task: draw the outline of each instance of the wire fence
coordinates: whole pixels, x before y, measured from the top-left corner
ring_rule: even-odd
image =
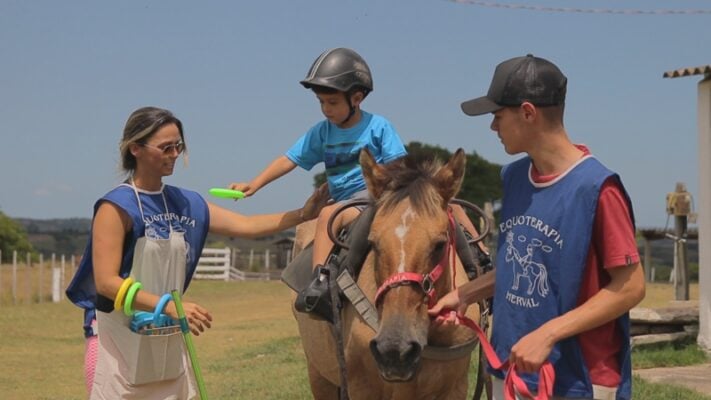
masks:
[[[520,10],[540,12],[567,13],[598,14],[633,15],[711,15],[711,9],[621,9],[599,8],[561,7],[556,7],[527,4],[517,4],[488,1],[466,0],[447,0],[451,2],[489,8],[493,8],[515,10]]]
[[[47,302],[58,302],[64,299],[64,291],[75,272],[78,264],[75,256],[70,256],[51,254],[46,257],[43,253],[33,260],[33,255],[29,253],[23,254],[14,251],[12,257],[12,264],[0,264],[0,306],[10,305],[33,304]],[[3,254],[0,250],[0,260]]]

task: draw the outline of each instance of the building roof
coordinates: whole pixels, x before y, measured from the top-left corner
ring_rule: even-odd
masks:
[[[671,71],[664,72],[663,77],[666,78],[673,78],[690,76],[695,75],[704,75],[708,76],[711,75],[711,65],[706,65],[704,66],[692,67],[688,67],[675,70]]]

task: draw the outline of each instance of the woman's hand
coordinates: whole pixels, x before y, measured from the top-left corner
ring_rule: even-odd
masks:
[[[306,221],[316,218],[319,214],[322,208],[327,205],[330,199],[330,196],[327,183],[323,183],[307,200],[301,210],[301,220]]]
[[[206,328],[211,328],[212,315],[206,309],[197,304],[189,302],[182,302],[183,309],[191,331],[194,335],[199,336],[200,333],[205,331]],[[172,318],[177,321],[179,320],[174,302],[172,301],[165,307],[165,312]]]

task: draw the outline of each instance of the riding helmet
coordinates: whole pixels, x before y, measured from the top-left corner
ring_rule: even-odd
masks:
[[[370,70],[366,62],[359,54],[352,50],[347,48],[336,48],[325,51],[315,60],[308,73],[305,79],[300,82],[305,88],[309,89],[315,86],[325,87],[348,93],[353,89],[359,88],[363,90],[365,95],[374,89]]]

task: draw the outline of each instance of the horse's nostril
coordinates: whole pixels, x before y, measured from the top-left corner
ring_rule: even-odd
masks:
[[[401,341],[380,341],[374,338],[370,343],[370,350],[378,362],[391,365],[408,364],[417,363],[422,351],[422,346],[418,343],[414,341],[407,342]]]
[[[403,354],[402,359],[405,363],[414,363],[418,360],[421,354],[422,347],[419,343],[415,342],[410,342],[409,349]]]

